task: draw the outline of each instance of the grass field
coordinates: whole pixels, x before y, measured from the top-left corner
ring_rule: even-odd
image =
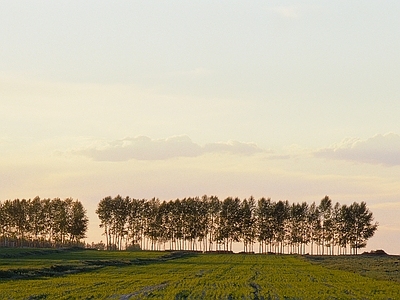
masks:
[[[111,252],[87,250],[76,250],[0,249],[0,299],[228,299],[400,299],[399,257],[306,257],[283,255],[209,254],[155,252]]]

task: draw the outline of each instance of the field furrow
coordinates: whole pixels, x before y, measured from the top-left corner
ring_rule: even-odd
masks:
[[[0,270],[3,275],[0,279],[0,299],[175,299],[400,299],[400,283],[388,280],[381,280],[361,275],[356,269],[352,270],[350,263],[347,270],[340,270],[327,267],[320,263],[311,262],[303,257],[284,255],[206,254],[190,253],[142,252],[109,252],[76,250],[23,255],[18,254],[0,258]],[[35,270],[18,276],[14,274],[16,270]],[[57,270],[53,273],[40,272],[40,270]],[[363,257],[359,256],[357,262],[362,264]],[[390,272],[396,272],[394,268],[390,265]],[[77,272],[67,272],[71,269],[78,270]]]

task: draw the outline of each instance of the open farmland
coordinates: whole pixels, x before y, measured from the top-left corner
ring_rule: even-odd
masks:
[[[0,249],[0,299],[185,299],[400,299],[400,283],[390,276],[384,276],[388,270],[392,273],[399,272],[398,257],[392,257],[385,261],[378,257],[336,257],[334,262],[322,259],[310,259],[299,256],[280,255],[218,254],[151,252],[144,251],[136,252],[117,252],[78,250]],[[362,272],[374,260],[379,261],[372,268],[373,272]],[[336,269],[331,267],[340,265]]]

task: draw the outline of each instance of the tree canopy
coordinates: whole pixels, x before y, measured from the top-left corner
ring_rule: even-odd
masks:
[[[333,204],[331,199],[326,195],[319,203],[290,203],[286,201],[273,201],[269,198],[262,198],[257,201],[252,197],[243,199],[229,197],[221,201],[215,196],[192,197],[167,201],[156,199],[135,199],[118,195],[114,197],[105,197],[99,203],[96,212],[101,222],[100,226],[104,231],[107,249],[123,249],[133,245],[140,245],[141,249],[159,250],[164,249],[177,250],[232,251],[234,243],[242,243],[244,252],[253,252],[258,243],[258,252],[293,253],[305,254],[307,250],[313,254],[334,254],[357,253],[357,249],[365,247],[368,239],[372,237],[377,229],[378,225],[364,202],[347,205]]]
[[[0,203],[0,246],[13,247],[20,247],[24,246],[37,247],[55,247],[69,245],[80,245],[82,240],[85,236],[87,230],[88,222],[85,209],[80,201],[69,198],[62,200],[58,198],[50,199],[42,199],[36,197],[32,200],[21,199],[7,200]]]

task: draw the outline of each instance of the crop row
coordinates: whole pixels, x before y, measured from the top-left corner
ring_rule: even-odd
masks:
[[[0,279],[0,299],[143,299],[147,298],[158,299],[398,299],[400,295],[400,284],[396,282],[377,280],[341,270],[335,270],[311,263],[301,257],[294,256],[219,254],[189,254],[176,256],[162,252],[133,252],[74,251],[65,253],[27,256],[22,258],[9,258],[0,260],[2,270],[8,270],[13,261],[19,260],[19,266],[35,264],[43,267],[47,264],[62,263],[66,266],[79,264],[84,265],[87,261],[104,262],[103,266],[78,273],[49,277],[36,277],[32,279]],[[104,263],[110,260],[128,262],[124,264],[108,265]],[[146,263],[136,264],[139,259]]]

